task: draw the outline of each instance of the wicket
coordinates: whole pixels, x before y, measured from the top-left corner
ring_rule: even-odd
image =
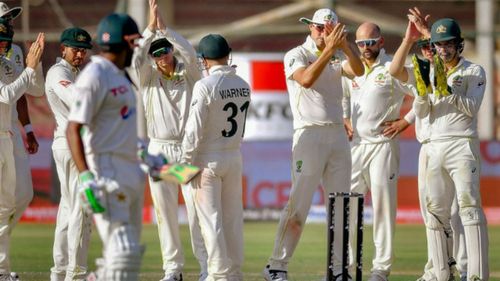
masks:
[[[343,198],[343,235],[342,258],[342,274],[340,281],[347,281],[350,277],[348,276],[349,258],[349,238],[350,198],[358,198],[357,226],[356,237],[356,281],[362,281],[362,262],[363,240],[363,214],[364,210],[363,206],[364,202],[364,195],[359,193],[349,192],[337,192],[329,194],[328,217],[328,223],[327,266],[327,281],[336,281],[340,279],[334,280],[333,269],[333,251],[335,220],[335,202],[337,197]]]

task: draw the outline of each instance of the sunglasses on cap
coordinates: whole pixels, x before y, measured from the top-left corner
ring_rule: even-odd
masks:
[[[155,58],[158,58],[164,55],[168,54],[172,51],[172,47],[163,47],[157,50],[153,51],[151,55]]]
[[[375,45],[381,38],[382,37],[377,37],[379,38],[373,38],[361,40],[355,40],[355,42],[357,45],[357,46],[361,48],[366,47],[370,47]]]

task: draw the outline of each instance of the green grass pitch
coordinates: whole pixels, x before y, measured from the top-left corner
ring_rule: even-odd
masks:
[[[52,249],[54,225],[50,224],[20,224],[14,230],[12,237],[11,258],[12,270],[19,273],[23,281],[45,281],[49,279],[49,271],[52,264]],[[289,266],[289,279],[296,281],[311,281],[323,279],[326,266],[326,230],[324,224],[307,224],[297,249]],[[396,230],[395,257],[392,273],[390,277],[390,281],[413,281],[420,275],[426,258],[426,247],[424,233],[424,227],[420,225],[398,225]],[[260,274],[272,250],[277,222],[246,222],[244,227],[245,245],[245,261],[243,269],[246,281],[263,280]],[[147,248],[142,263],[141,281],[158,280],[162,277],[162,264],[157,233],[155,225],[144,225],[142,239]],[[500,281],[500,226],[489,226],[490,248],[490,259],[491,281]],[[193,257],[190,247],[187,226],[182,226],[181,230],[186,258],[184,281],[198,280],[198,266]],[[368,277],[373,252],[371,227],[367,226],[364,232],[364,280]],[[100,256],[101,244],[94,228],[89,260],[89,266],[91,270],[95,269],[94,258]]]

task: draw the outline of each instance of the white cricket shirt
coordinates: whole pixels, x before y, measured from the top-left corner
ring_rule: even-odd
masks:
[[[56,127],[54,133],[54,140],[52,146],[53,148],[66,149],[68,148],[65,131],[66,130],[70,108],[75,99],[75,94],[73,91],[74,87],[74,83],[79,72],[79,70],[73,66],[63,58],[57,58],[56,63],[48,70],[46,78],[46,91],[47,99],[56,121]]]
[[[389,141],[391,137],[386,137],[381,133],[384,129],[383,122],[399,119],[400,111],[403,101],[405,95],[413,95],[413,93],[407,85],[392,77],[389,72],[389,68],[392,58],[386,54],[384,49],[381,49],[376,61],[369,69],[365,64],[365,71],[363,76],[355,77],[347,83],[343,83],[348,87],[344,91],[344,95],[350,98],[350,116],[354,132],[353,139],[353,143],[377,143]],[[408,120],[411,124],[414,120]]]
[[[414,110],[418,117],[423,117],[428,115],[430,126],[430,140],[445,140],[455,138],[478,138],[477,125],[477,116],[484,94],[486,82],[484,69],[480,66],[462,58],[456,66],[447,72],[447,83],[451,90],[451,95],[444,97],[436,98],[434,94],[430,94],[424,97],[418,96],[414,102]],[[430,76],[430,81],[434,81],[434,72],[431,67]]]
[[[186,126],[186,131],[183,143],[183,150],[184,152],[183,161],[191,163],[197,154],[239,149],[243,138],[246,118],[250,103],[250,88],[247,82],[237,75],[235,68],[228,66],[219,66],[210,67],[208,76],[198,81],[194,86],[193,95],[189,116]]]
[[[301,45],[287,52],[284,58],[284,62],[286,81],[293,118],[293,125],[294,129],[298,129],[310,126],[327,126],[333,124],[343,124],[342,115],[342,87],[341,83],[342,67],[340,60],[334,57],[331,61],[324,69],[318,78],[309,89],[303,87],[292,78],[293,73],[300,68],[307,67],[317,60],[319,52],[312,38],[308,36],[305,42]]]
[[[82,71],[76,81],[74,90],[75,100],[71,106],[68,121],[84,124],[88,126],[83,133],[83,139],[86,154],[111,154],[132,161],[137,161],[137,119],[136,98],[130,82],[125,75],[124,71],[117,68],[112,62],[101,56],[91,56],[91,61]]]

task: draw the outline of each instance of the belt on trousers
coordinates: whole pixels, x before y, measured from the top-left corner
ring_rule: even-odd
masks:
[[[182,141],[180,140],[170,140],[154,138],[150,138],[150,142],[160,144],[166,144],[177,145],[181,145],[182,143]]]
[[[12,137],[13,135],[14,134],[10,131],[0,131],[0,137]]]

